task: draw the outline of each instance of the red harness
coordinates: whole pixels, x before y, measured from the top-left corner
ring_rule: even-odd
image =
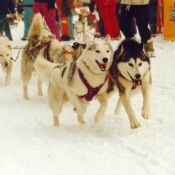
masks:
[[[87,94],[80,96],[78,97],[80,98],[84,98],[88,101],[94,100],[93,99],[93,97],[97,95],[101,88],[105,83],[107,79],[106,77],[104,83],[99,86],[95,88],[91,87],[87,81],[84,77],[83,74],[79,68],[78,71],[80,77],[82,81],[86,87],[88,91]]]
[[[49,50],[51,42],[51,40],[47,41],[44,43],[46,45],[45,56],[46,59],[51,62],[51,60],[49,54]]]

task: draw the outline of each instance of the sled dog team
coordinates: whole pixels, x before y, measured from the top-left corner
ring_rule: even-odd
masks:
[[[116,105],[115,114],[119,114],[122,103],[129,118],[131,128],[136,128],[140,126],[133,109],[130,97],[138,92],[142,92],[143,96],[143,100],[142,115],[144,119],[150,119],[150,102],[151,84],[150,61],[143,48],[143,44],[131,39],[124,39],[119,45],[115,52],[110,45],[110,39],[108,36],[102,40],[94,41],[87,41],[84,45],[76,42],[71,46],[58,42],[52,34],[42,19],[41,15],[38,14],[34,16],[28,35],[28,42],[22,51],[21,66],[21,76],[23,84],[23,98],[29,100],[28,85],[34,71],[38,74],[38,95],[42,95],[42,81],[48,82],[48,104],[53,114],[54,125],[59,127],[59,118],[64,102],[70,101],[77,116],[78,121],[83,124],[85,122],[83,117],[91,100],[97,99],[100,105],[95,115],[94,120],[97,124],[103,119],[107,106],[109,98],[115,93],[119,93],[119,99]],[[12,49],[7,38],[1,36],[0,41],[0,60],[2,67],[6,72],[6,77],[5,86],[9,85],[10,76],[12,68]]]

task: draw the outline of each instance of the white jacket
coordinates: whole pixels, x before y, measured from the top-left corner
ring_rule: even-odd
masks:
[[[145,5],[149,3],[149,0],[121,0],[121,4],[135,5]]]

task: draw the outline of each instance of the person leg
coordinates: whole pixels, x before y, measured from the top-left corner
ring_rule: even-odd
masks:
[[[134,34],[132,28],[133,30],[133,26],[131,25],[133,25],[132,21],[133,23],[133,18],[134,16],[132,11],[132,7],[131,5],[129,10],[127,9],[127,5],[124,5],[123,3],[122,7],[120,21],[120,27],[122,32],[126,39],[127,38],[134,38]]]
[[[0,14],[0,34],[3,35],[5,25],[5,21],[6,15],[4,18],[4,15]]]
[[[100,13],[102,20],[104,24],[105,32],[105,34],[108,34],[112,37],[110,38],[115,38],[119,37],[119,33],[118,28],[119,30],[118,26],[117,19],[115,12],[115,6],[114,8],[111,6],[99,6]],[[115,27],[115,33],[114,30],[114,25]]]
[[[56,19],[56,11],[55,9],[51,9],[49,10],[45,10],[44,13],[44,18],[52,33],[55,34],[55,35],[57,39],[57,40],[61,41],[60,35],[60,31],[57,24]]]
[[[73,10],[71,10],[71,16],[70,14],[69,19],[70,33],[70,37],[73,38],[74,37],[74,33],[73,20]]]
[[[150,1],[149,6],[150,15],[149,22],[150,30],[151,34],[156,34],[157,32],[157,1],[154,2]]]
[[[33,6],[33,12],[34,14],[41,13],[42,17],[43,15],[42,8],[41,8],[43,4],[47,4],[45,3],[35,2]]]
[[[149,17],[149,6],[147,5],[135,5],[134,7],[133,5],[134,16],[135,16],[138,28],[141,39],[141,40],[143,43],[147,43],[148,40],[152,38],[151,37],[150,31],[148,27]]]
[[[60,31],[57,25],[56,18],[56,11],[57,10],[53,9],[48,10],[47,7],[47,3],[37,3],[35,2],[33,7],[34,13],[34,14],[38,13],[42,13],[41,14],[44,18],[47,24],[50,29],[50,30],[54,35],[55,33],[56,38],[60,41],[61,41],[60,36]]]
[[[9,39],[9,40],[13,41],[10,29],[9,23],[7,19],[5,21],[5,29],[4,30],[6,35]]]
[[[28,24],[27,20],[28,20],[27,8],[25,6],[24,11],[24,34],[22,40],[26,40],[27,34],[27,30]]]
[[[136,5],[138,6],[133,6],[134,8],[134,12],[137,23],[138,28],[141,39],[142,43],[143,41],[145,52],[146,52],[148,57],[151,58],[151,57],[155,57],[154,49],[153,46],[153,42],[151,38],[151,34],[149,28],[148,29],[149,15],[149,5]]]
[[[119,38],[120,34],[119,24],[117,19],[116,12],[116,5],[110,5],[109,7],[108,5],[109,20],[112,25],[112,34],[114,39]]]

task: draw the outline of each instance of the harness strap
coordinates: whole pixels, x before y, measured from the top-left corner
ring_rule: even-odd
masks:
[[[46,45],[45,56],[46,59],[51,62],[51,60],[49,54],[49,50],[51,42],[51,40],[47,41],[44,43]]]
[[[99,86],[95,88],[91,87],[87,81],[84,77],[83,74],[79,68],[78,71],[80,77],[82,81],[86,87],[88,91],[87,94],[80,96],[78,97],[80,98],[84,98],[88,101],[94,100],[93,99],[93,97],[97,95],[101,88],[105,83],[107,79],[106,77],[104,83]]]

